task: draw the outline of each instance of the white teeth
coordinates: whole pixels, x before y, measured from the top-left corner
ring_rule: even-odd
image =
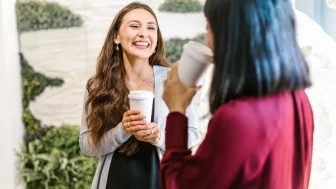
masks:
[[[135,45],[138,46],[147,46],[150,45],[146,42],[136,42]]]

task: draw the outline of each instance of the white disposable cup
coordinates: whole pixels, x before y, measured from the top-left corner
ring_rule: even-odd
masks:
[[[210,48],[200,43],[193,41],[189,41],[188,43],[183,46],[183,52],[179,61],[178,70],[178,74],[179,78],[184,85],[189,86],[196,86],[200,83],[198,83],[208,68],[213,62],[213,53]]]
[[[130,109],[140,109],[141,113],[145,115],[146,115],[146,119],[147,123],[150,123],[151,121],[152,112],[153,100],[154,96],[152,92],[150,91],[130,91],[130,93],[128,96],[130,105]]]

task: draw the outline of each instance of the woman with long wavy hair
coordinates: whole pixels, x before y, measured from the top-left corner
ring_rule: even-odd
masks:
[[[155,189],[159,188],[159,162],[165,148],[165,125],[168,108],[162,99],[163,87],[163,82],[169,69],[169,64],[165,57],[163,41],[156,16],[150,7],[141,3],[133,2],[119,11],[112,22],[102,49],[99,56],[95,75],[87,82],[80,136],[79,142],[82,152],[89,156],[99,156],[99,162],[91,188],[138,188]],[[128,93],[134,90],[150,91],[154,93],[151,123],[146,123],[144,115],[138,110],[129,110]],[[189,125],[189,147],[196,146],[199,136],[194,109],[191,105],[188,109]]]

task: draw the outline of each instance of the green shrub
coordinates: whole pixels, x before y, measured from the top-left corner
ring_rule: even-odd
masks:
[[[78,145],[79,135],[79,127],[75,126],[69,126],[65,125],[58,127],[54,127],[44,136],[39,139],[37,139],[30,141],[21,153],[17,153],[20,159],[20,167],[21,175],[27,186],[26,189],[43,189],[47,188],[52,189],[83,189],[90,188],[97,163],[97,157],[88,157],[82,154]]]
[[[181,13],[192,12],[198,12],[202,11],[203,7],[203,5],[197,0],[165,0],[165,1],[159,8],[160,11],[167,12],[177,12]]]
[[[20,54],[23,92],[23,120],[26,128],[25,147],[19,155],[19,159],[21,175],[26,184],[26,189],[67,189],[71,188],[76,189],[83,189],[90,188],[97,162],[97,158],[87,157],[80,152],[78,141],[79,139],[79,127],[75,126],[45,127],[41,127],[40,121],[33,116],[29,109],[29,102],[35,100],[35,98],[43,92],[46,87],[51,86],[59,86],[63,84],[63,80],[58,78],[49,78],[42,74],[35,71],[28,63],[22,54]]]
[[[23,113],[22,117],[23,123],[25,126],[26,131],[26,135],[30,135],[34,134],[41,126],[41,124],[40,120],[36,119],[32,114],[28,107],[27,108],[23,108]],[[24,136],[26,137],[28,136]]]
[[[32,141],[39,139],[40,139],[45,136],[47,132],[48,132],[54,128],[54,126],[44,126],[36,129],[35,133],[32,134],[28,133],[26,134],[25,139],[25,144],[27,144]]]
[[[174,63],[175,62],[178,60],[179,60],[183,50],[183,45],[189,41],[191,40],[199,42],[203,44],[205,44],[205,34],[201,34],[191,39],[186,38],[188,39],[173,38],[164,42],[166,54],[166,56],[169,61]]]
[[[46,76],[43,74],[36,72],[28,63],[25,59],[22,53],[20,53],[21,73],[22,77],[23,97],[23,122],[25,126],[26,130],[27,133],[32,134],[36,131],[36,129],[40,128],[41,124],[39,120],[34,117],[31,113],[29,109],[29,103],[30,101],[34,101],[36,97],[42,93],[46,87],[51,86],[60,86],[63,84],[63,80],[59,78],[50,78]]]
[[[44,2],[37,0],[31,0],[27,1],[18,1],[16,5],[16,10],[18,25],[18,30],[21,32],[28,31],[32,31],[44,29],[59,28],[65,28],[82,26],[83,22],[80,16],[73,13],[67,8],[62,6],[57,3],[51,2]]]

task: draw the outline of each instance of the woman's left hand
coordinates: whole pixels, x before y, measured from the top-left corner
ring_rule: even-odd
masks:
[[[172,65],[171,71],[167,73],[167,78],[164,82],[164,88],[163,99],[171,112],[179,112],[183,114],[185,114],[187,108],[191,102],[193,97],[196,94],[197,90],[201,87],[197,86],[193,87],[188,87],[181,83],[180,79],[179,79],[177,70],[178,66],[178,63],[174,63],[173,67]]]
[[[160,130],[157,124],[153,122],[145,125],[143,125],[135,126],[131,128],[132,132],[136,139],[140,140],[138,141],[148,142],[152,144],[157,144],[160,138]]]

